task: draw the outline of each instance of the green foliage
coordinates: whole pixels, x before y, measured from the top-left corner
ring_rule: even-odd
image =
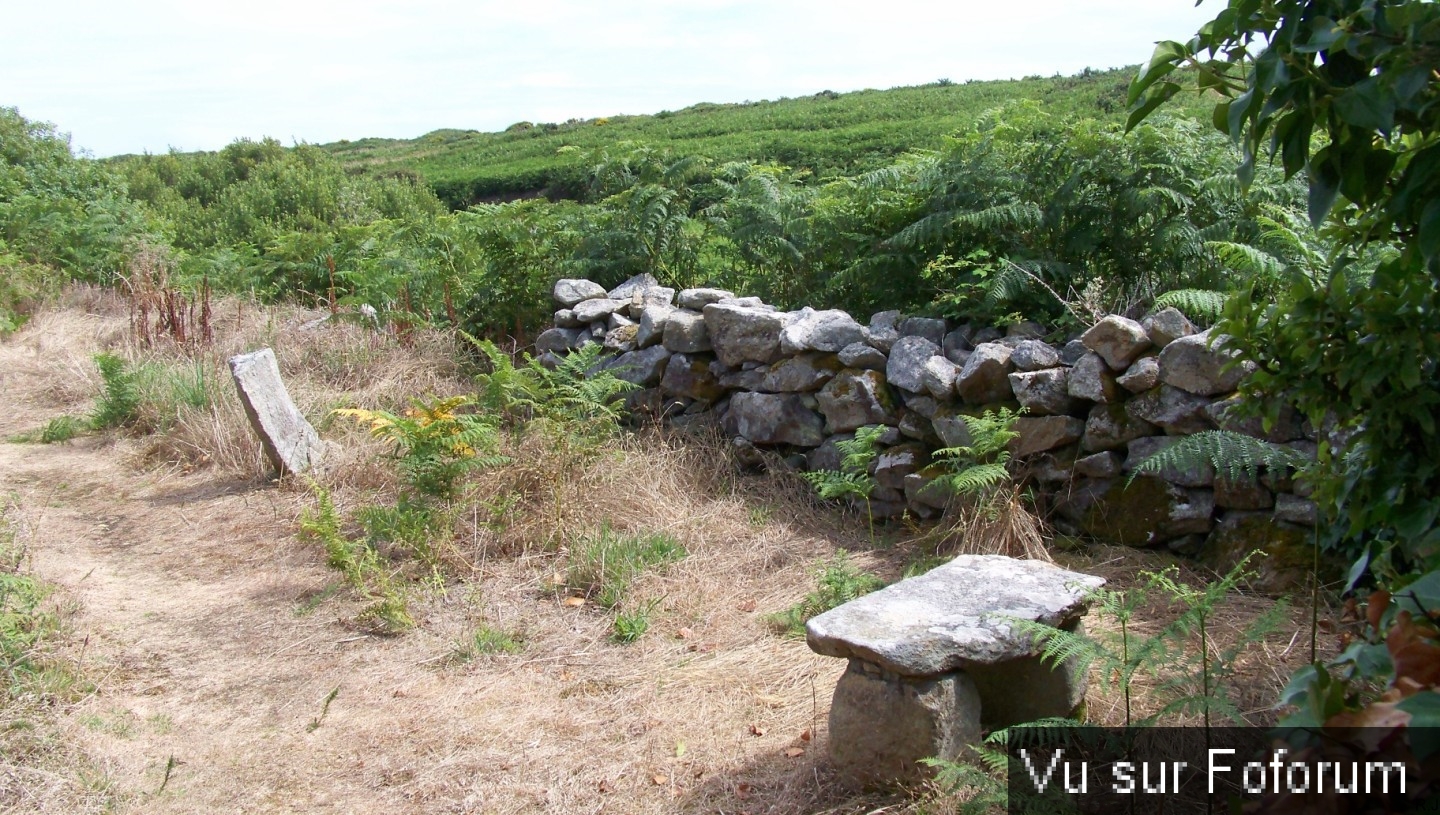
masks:
[[[86,428],[86,422],[78,417],[67,415],[62,415],[48,421],[41,431],[40,436],[40,441],[45,444],[62,443],[69,441],[81,433]]]
[[[351,540],[342,531],[340,517],[329,491],[318,484],[311,483],[311,489],[316,499],[316,508],[303,510],[299,523],[301,536],[321,543],[327,556],[327,565],[341,572],[348,584],[371,602],[360,613],[360,619],[373,623],[380,632],[397,634],[414,626],[404,595],[393,583],[391,576],[375,547],[366,541]]]
[[[838,550],[832,558],[821,567],[817,574],[817,586],[815,591],[809,593],[796,604],[785,610],[767,616],[767,623],[778,633],[791,637],[803,637],[805,633],[805,624],[813,617],[880,588],[885,584],[877,576],[859,569],[852,564],[845,550]]]
[[[464,663],[482,656],[491,655],[511,655],[521,653],[525,647],[523,637],[515,633],[481,624],[456,650],[456,657]]]
[[[1008,444],[1019,435],[1013,428],[1014,420],[1023,412],[1001,407],[998,411],[987,410],[980,416],[961,416],[969,432],[971,444],[939,449],[933,453],[933,462],[938,471],[935,478],[926,488],[940,490],[949,495],[982,501],[1011,479],[1008,467],[1010,456]]]
[[[618,429],[624,411],[619,396],[638,387],[618,377],[616,368],[602,367],[604,348],[597,343],[589,343],[567,355],[554,369],[548,368],[538,359],[527,355],[518,367],[511,356],[491,342],[464,335],[483,356],[490,370],[476,375],[480,403],[490,412],[503,416],[517,426],[530,419],[542,419],[571,439],[585,442],[582,446],[611,435]]]
[[[659,568],[684,558],[687,553],[679,541],[667,534],[623,535],[614,531],[606,524],[597,534],[573,544],[568,560],[564,588],[590,598],[603,607],[613,609],[622,603],[636,579],[648,570]]]
[[[1132,472],[1129,481],[1143,474],[1158,474],[1168,470],[1188,471],[1207,466],[1212,466],[1217,474],[1234,483],[1257,481],[1261,467],[1272,470],[1299,469],[1309,464],[1308,459],[1292,449],[1232,431],[1214,430],[1200,432],[1186,437],[1139,462]]]
[[[461,396],[428,401],[412,400],[412,407],[402,415],[377,410],[335,409],[332,414],[349,417],[369,425],[371,436],[394,442],[396,458],[406,487],[424,498],[449,500],[455,496],[460,478],[471,469],[496,467],[508,462],[508,458],[495,452],[498,442],[496,426],[486,417],[458,412],[461,408],[474,403],[471,397]]]
[[[21,693],[34,686],[48,669],[43,653],[43,645],[59,632],[59,621],[54,612],[45,606],[51,588],[22,569],[26,563],[26,551],[18,537],[10,505],[0,515],[0,694],[0,702]]]
[[[656,599],[630,611],[617,614],[613,624],[612,641],[618,644],[630,644],[641,638],[649,629],[650,618],[660,601]]]
[[[1192,320],[1206,326],[1219,319],[1230,295],[1226,292],[1198,289],[1175,289],[1164,293],[1155,298],[1156,307],[1173,307],[1179,310]]]
[[[91,426],[98,430],[121,427],[134,423],[139,416],[140,400],[136,374],[121,357],[108,353],[96,354],[94,359],[102,378],[103,388],[91,417]]]

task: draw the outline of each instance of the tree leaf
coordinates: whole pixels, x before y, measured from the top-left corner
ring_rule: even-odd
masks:
[[[1377,77],[1371,77],[1349,87],[1332,101],[1333,107],[1343,120],[1356,127],[1380,132],[1388,135],[1394,124],[1395,110],[1395,100],[1389,91],[1380,87]]]
[[[1308,212],[1312,225],[1317,227],[1325,220],[1334,204],[1339,192],[1340,178],[1334,166],[1328,159],[1328,148],[1317,155],[1316,160],[1311,162],[1311,174],[1308,201]]]

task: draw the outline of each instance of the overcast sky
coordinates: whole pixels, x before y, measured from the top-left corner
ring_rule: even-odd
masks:
[[[677,109],[701,102],[733,102],[933,82],[1062,74],[1144,62],[1158,39],[1186,39],[1224,6],[1214,0],[1196,9],[1193,0],[1009,0],[1005,2],[886,0],[514,0],[412,0],[408,2],[279,0],[26,0],[8,4],[0,37],[0,106],[16,107],[28,118],[54,122],[80,148],[98,156],[147,151],[217,149],[242,136],[319,143],[372,136],[412,138],[439,128],[498,130],[520,120],[540,122]]]

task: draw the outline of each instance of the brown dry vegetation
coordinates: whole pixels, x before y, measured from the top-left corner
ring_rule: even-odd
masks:
[[[201,349],[139,348],[129,332],[125,305],[106,292],[78,289],[0,345],[0,438],[34,430],[56,415],[85,413],[101,386],[90,356],[105,349],[176,371],[198,365],[214,389],[213,405],[147,416],[150,433],[90,435],[65,444],[0,444],[0,490],[15,496],[37,574],[52,583],[69,632],[54,655],[79,678],[70,691],[11,701],[0,712],[0,812],[694,813],[942,812],[954,803],[932,789],[863,796],[845,789],[825,761],[828,699],[844,665],[770,632],[763,615],[786,608],[814,587],[814,567],[841,547],[858,551],[857,564],[893,580],[920,544],[869,550],[864,520],[816,504],[793,476],[739,476],[722,446],[646,428],[626,436],[593,461],[560,458],[533,436],[512,446],[513,465],[473,475],[445,575],[406,586],[417,627],[400,637],[375,636],[353,622],[361,606],[313,544],[297,538],[297,519],[314,499],[304,483],[271,482],[230,387],[224,361],[231,354],[271,345],[296,403],[345,451],[338,467],[322,478],[342,513],[394,495],[396,479],[382,447],[348,423],[323,420],[334,407],[398,408],[414,395],[461,393],[468,388],[449,336],[419,332],[406,347],[357,323],[301,330],[317,313],[225,301],[215,304],[215,344]],[[671,533],[685,545],[689,557],[640,581],[635,596],[659,600],[649,633],[628,647],[609,642],[612,615],[591,605],[571,608],[553,589],[570,543],[604,523],[623,531]],[[1291,669],[1308,657],[1303,610],[1294,625],[1247,655],[1239,688],[1258,719]],[[1057,562],[1125,583],[1169,559],[1128,549],[1094,547],[1055,555]],[[463,644],[482,626],[515,634],[524,645],[518,654],[462,657]],[[1216,627],[1234,630],[1271,601],[1238,596]],[[1118,723],[1118,699],[1096,690],[1088,703],[1092,721]],[[493,515],[484,502],[515,495],[508,511]],[[1158,604],[1146,625],[1159,627],[1168,611]]]

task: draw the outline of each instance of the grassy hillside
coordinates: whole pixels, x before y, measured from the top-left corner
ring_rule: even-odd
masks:
[[[322,145],[348,166],[378,173],[417,173],[448,203],[458,207],[486,200],[506,199],[544,191],[565,194],[579,183],[581,154],[629,140],[683,154],[702,154],[718,161],[754,160],[810,170],[819,176],[850,174],[882,166],[908,150],[940,147],[945,137],[995,106],[1018,99],[1039,100],[1048,112],[1065,119],[1086,117],[1114,121],[1124,120],[1126,86],[1135,69],[1123,68],[1071,76],[952,84],[944,81],[924,86],[836,94],[826,90],[809,97],[731,104],[699,104],[674,112],[570,121],[562,124],[519,122],[499,133],[442,129],[413,140],[371,139]],[[1175,99],[1174,113],[1200,116],[1208,107],[1197,98]]]

